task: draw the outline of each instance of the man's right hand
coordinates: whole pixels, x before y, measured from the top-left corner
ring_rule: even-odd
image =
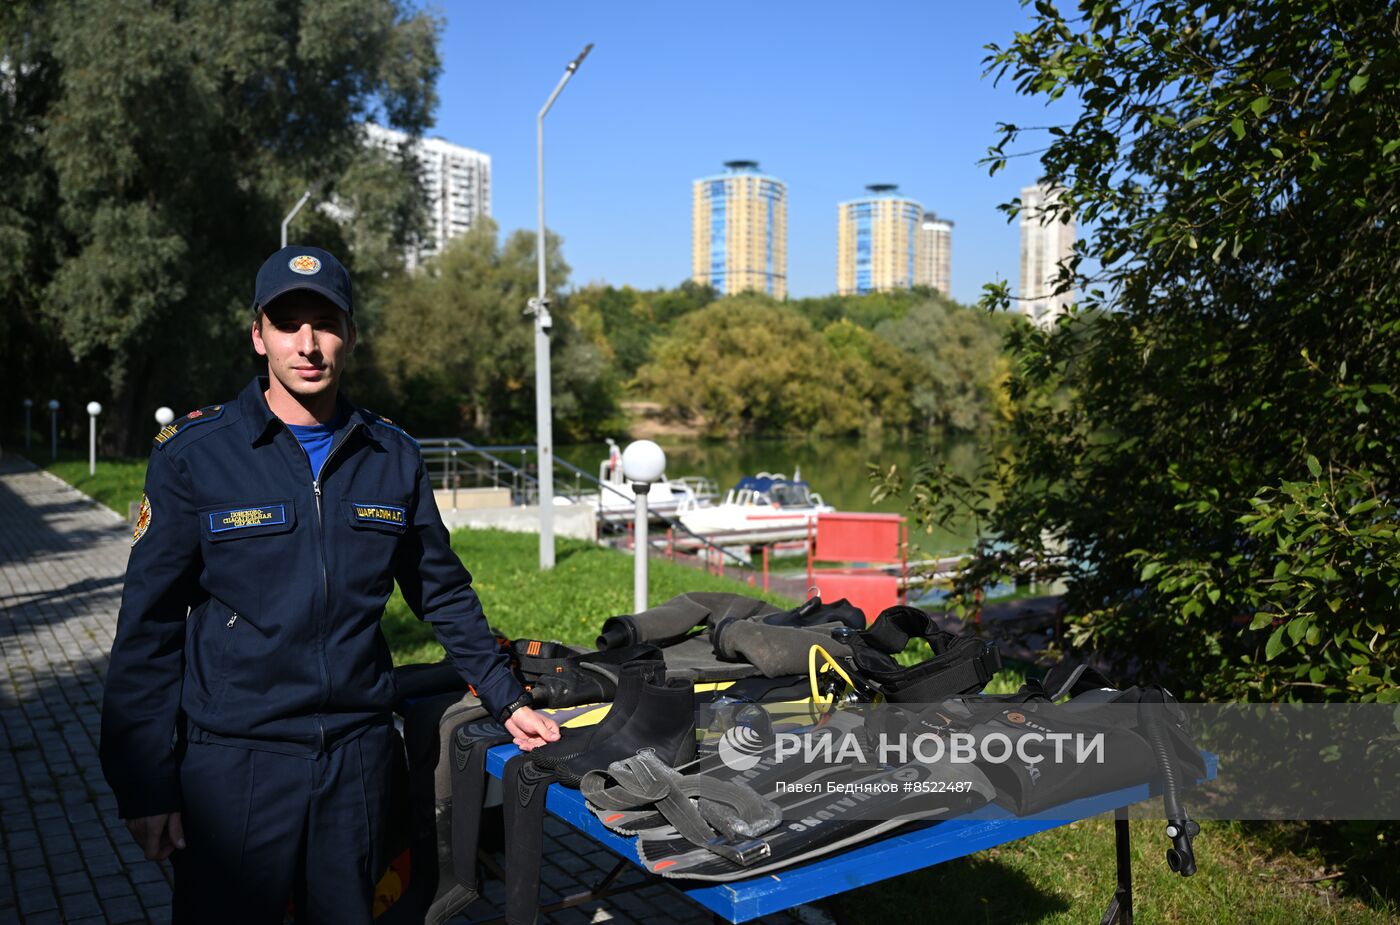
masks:
[[[179,812],[130,819],[126,820],[127,825],[138,845],[142,850],[147,860],[158,861],[165,860],[176,850],[185,848],[181,816]]]

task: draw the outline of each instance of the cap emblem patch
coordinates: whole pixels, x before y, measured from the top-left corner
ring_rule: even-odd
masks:
[[[290,259],[288,266],[294,272],[303,275],[315,275],[321,268],[321,262],[313,256],[309,255],[301,255]]]

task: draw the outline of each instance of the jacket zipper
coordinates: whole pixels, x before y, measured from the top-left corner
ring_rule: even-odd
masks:
[[[232,628],[235,624],[239,616],[238,612],[233,612],[230,618],[226,623],[226,628]]]
[[[331,696],[331,683],[328,662],[326,656],[326,636],[328,632],[329,600],[328,569],[325,550],[325,537],[320,474],[313,471],[313,493],[315,498],[318,528],[318,547],[323,583],[323,604],[321,632],[318,649],[318,657],[324,683],[323,695],[319,709],[323,711]],[[342,439],[331,447],[322,463],[320,471],[324,472],[334,456],[359,426],[352,426]],[[318,712],[316,719],[318,728],[319,750],[325,752],[325,733],[322,713]],[[304,456],[310,470],[310,458],[302,447]]]

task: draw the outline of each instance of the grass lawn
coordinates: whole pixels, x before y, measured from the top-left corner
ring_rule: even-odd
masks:
[[[46,461],[45,454],[35,453],[31,460],[116,512],[123,517],[127,517],[130,503],[140,501],[143,492],[147,458],[98,458],[95,475],[89,475],[88,456],[62,452],[56,461]]]
[[[972,856],[839,895],[823,903],[841,925],[898,925],[935,920],[950,925],[1059,925],[1098,921],[1114,887],[1113,830],[1111,817],[1104,816],[1056,829]],[[1196,843],[1200,873],[1187,880],[1170,873],[1164,861],[1166,842],[1161,821],[1134,821],[1133,826],[1135,920],[1139,923],[1246,923],[1250,925],[1396,922],[1398,909],[1380,897],[1368,903],[1336,895],[1335,882],[1313,853],[1291,851],[1283,825],[1204,822]],[[632,558],[576,539],[558,539],[556,569],[546,573],[538,571],[538,537],[490,530],[458,530],[451,536],[454,549],[468,568],[492,625],[505,635],[591,645],[605,617],[632,611]],[[95,477],[88,477],[86,459],[69,458],[45,467],[125,516],[128,502],[140,499],[146,460],[103,460]],[[382,621],[396,664],[435,661],[444,655],[429,626],[417,620],[396,590]],[[665,561],[652,561],[650,597],[656,604],[682,592],[708,590],[755,592],[746,586]],[[986,688],[990,694],[1017,690],[1030,667],[1011,663]],[[917,642],[899,660],[918,661]],[[772,602],[789,607],[795,602],[767,594]]]
[[[592,647],[602,623],[608,616],[632,613],[632,557],[579,540],[556,538],[556,567],[548,573],[538,570],[538,535],[464,529],[453,532],[452,546],[473,576],[473,582],[492,627],[511,638],[547,639]],[[388,605],[382,624],[397,664],[439,660],[444,654],[429,625],[417,620],[396,590]],[[737,591],[763,597],[785,608],[796,604],[777,594],[765,595],[744,585],[664,560],[650,562],[649,598],[655,604],[687,591]]]
[[[841,925],[912,925],[936,920],[941,925],[1056,925],[1098,922],[1116,886],[1112,816],[1105,815],[1048,831],[1002,846],[833,897],[827,906]],[[1235,823],[1205,821],[1195,843],[1199,872],[1186,880],[1170,872],[1163,857],[1167,843],[1160,820],[1136,820],[1131,823],[1135,923],[1176,923],[1180,925],[1262,925],[1395,922],[1394,908],[1336,896],[1326,881],[1314,882],[1321,872],[1312,863],[1292,854],[1272,854]]]

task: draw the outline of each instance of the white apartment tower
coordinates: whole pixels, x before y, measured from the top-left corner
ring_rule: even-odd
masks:
[[[413,150],[420,163],[428,211],[428,226],[425,238],[410,250],[406,257],[410,268],[440,251],[449,240],[464,233],[474,226],[478,217],[490,215],[490,187],[491,161],[489,155],[437,138],[423,138],[414,143]],[[372,123],[365,123],[367,143],[387,148],[398,148],[410,139],[407,134]]]
[[[1054,296],[1060,265],[1072,255],[1075,238],[1075,224],[1073,220],[1066,223],[1047,215],[1047,209],[1057,201],[1063,191],[1041,182],[1021,189],[1020,236],[1020,303],[1022,312],[1036,325],[1045,326],[1052,324],[1076,298],[1074,290]]]
[[[919,229],[919,245],[916,261],[914,285],[932,287],[946,297],[951,297],[950,281],[951,271],[951,241],[953,221],[939,218],[935,213],[925,211]]]

